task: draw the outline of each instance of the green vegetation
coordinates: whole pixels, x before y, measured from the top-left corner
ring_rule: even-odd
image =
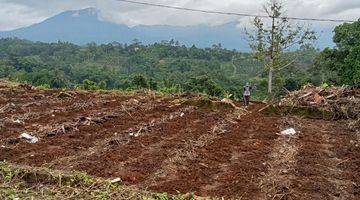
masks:
[[[215,96],[224,97],[232,93],[232,98],[242,98],[242,88],[245,83],[249,82],[256,85],[257,89],[254,94],[257,99],[266,98],[267,77],[262,65],[249,53],[243,53],[232,50],[223,49],[220,45],[214,45],[213,48],[200,49],[194,46],[189,48],[171,40],[151,45],[143,45],[137,41],[130,45],[114,43],[101,45],[91,44],[80,46],[64,42],[52,43],[31,42],[29,41],[9,38],[0,40],[0,78],[7,78],[14,81],[28,83],[45,88],[77,88],[91,90],[105,89],[130,90],[146,88],[166,93],[187,92],[200,92]],[[283,86],[294,89],[307,82],[322,82],[317,80],[312,80],[318,70],[313,70],[313,58],[319,51],[309,47],[296,51],[302,55],[289,69],[293,69],[292,73],[282,72],[274,80],[276,88],[282,91]],[[296,52],[288,52],[289,55]]]
[[[336,47],[332,49],[328,48],[322,52],[317,60],[317,64],[320,70],[325,72],[327,76],[332,78],[331,81],[335,84],[344,84],[351,85],[360,84],[360,20],[353,23],[346,23],[336,27],[334,31],[335,35],[333,39],[336,45]]]
[[[161,200],[190,200],[195,198],[192,194],[184,195],[169,195],[165,193],[160,194],[147,192],[124,186],[120,183],[112,183],[108,180],[98,178],[94,178],[84,173],[78,172],[65,172],[41,168],[24,167],[16,166],[4,162],[0,162],[0,199],[84,199],[128,199]]]
[[[45,88],[76,88],[90,90],[108,89],[123,90],[151,89],[166,93],[189,92],[199,92],[214,96],[242,99],[242,87],[247,82],[257,86],[254,95],[254,99],[264,99],[267,95],[269,69],[266,60],[261,61],[251,53],[245,53],[224,49],[219,45],[215,45],[211,48],[201,49],[194,46],[189,48],[172,40],[150,45],[143,45],[137,41],[129,45],[116,43],[97,45],[92,43],[85,46],[78,46],[67,42],[50,43],[32,42],[24,40],[6,38],[8,39],[0,39],[0,78],[7,78],[13,81],[28,83]],[[273,87],[274,95],[280,95],[287,91],[299,89],[303,85],[309,83],[316,85],[326,84],[331,85],[355,85],[360,83],[360,22],[348,23],[336,27],[334,40],[336,47],[332,49],[328,48],[322,52],[308,45],[298,45],[298,49],[281,50],[281,55],[276,54],[278,65],[274,66]],[[268,50],[262,53],[271,51],[271,45],[266,47]],[[265,54],[261,54],[263,58]]]

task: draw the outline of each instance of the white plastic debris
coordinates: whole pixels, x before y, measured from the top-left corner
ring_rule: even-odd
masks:
[[[294,128],[290,128],[285,130],[284,130],[280,132],[282,136],[283,135],[292,136],[296,134],[296,132]]]
[[[133,134],[134,137],[136,137],[140,136],[140,131],[138,131],[138,132]]]
[[[182,112],[180,115],[180,117],[182,117],[186,114]]]
[[[121,182],[121,179],[120,178],[116,178],[110,181],[112,183],[116,183]]]
[[[13,120],[13,123],[22,124],[23,122],[21,120],[17,119],[18,120]]]
[[[20,136],[20,138],[24,139],[29,143],[34,143],[38,142],[38,138],[34,136],[29,135],[29,134],[24,132],[24,134],[23,132]]]
[[[130,135],[129,136],[133,137],[137,137],[141,134],[137,132],[137,133],[132,132],[128,134]]]

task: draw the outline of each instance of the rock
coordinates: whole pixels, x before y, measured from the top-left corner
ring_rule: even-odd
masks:
[[[20,141],[20,139],[18,138],[12,138],[8,140],[8,143],[13,145],[19,143]]]

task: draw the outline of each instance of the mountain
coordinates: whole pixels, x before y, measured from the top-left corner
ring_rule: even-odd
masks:
[[[245,35],[237,26],[237,22],[233,22],[217,26],[198,25],[194,26],[180,26],[158,25],[151,26],[141,25],[133,27],[100,20],[99,15],[99,11],[93,8],[80,10],[63,12],[42,22],[26,27],[10,31],[6,31],[0,32],[0,38],[9,37],[14,37],[36,41],[49,42],[66,41],[82,45],[92,42],[99,43],[109,43],[115,41],[122,43],[131,43],[135,38],[143,43],[148,44],[172,39],[176,40],[185,45],[190,46],[194,44],[199,47],[210,47],[214,44],[221,43],[223,47],[230,49],[236,49],[245,51],[249,50]],[[321,48],[332,45],[331,39],[332,35],[331,31],[326,31],[322,36],[317,46]]]

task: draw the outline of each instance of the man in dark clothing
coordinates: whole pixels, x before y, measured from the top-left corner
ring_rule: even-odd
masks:
[[[244,96],[244,106],[247,107],[249,106],[251,93],[252,87],[249,83],[245,83],[247,84],[244,86],[243,98]]]

